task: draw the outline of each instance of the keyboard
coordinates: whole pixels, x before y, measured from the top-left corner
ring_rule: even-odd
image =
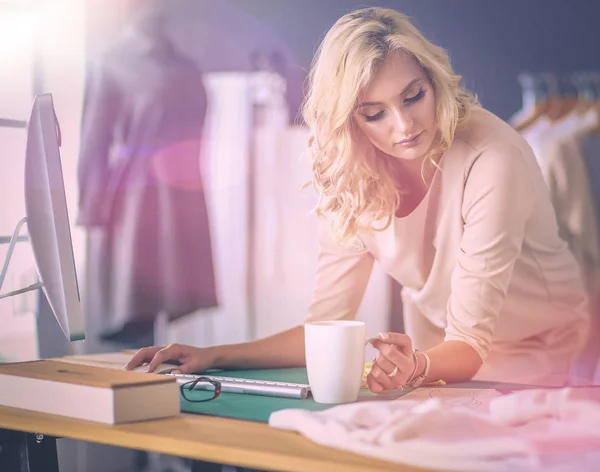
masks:
[[[307,384],[302,384],[285,382],[234,378],[222,376],[208,375],[184,374],[173,374],[169,373],[165,375],[172,375],[176,377],[178,385],[197,380],[196,379],[201,376],[220,382],[222,392],[235,393],[287,398],[304,399],[308,397],[311,387]],[[194,388],[199,389],[211,390],[215,388],[209,382],[199,382]]]

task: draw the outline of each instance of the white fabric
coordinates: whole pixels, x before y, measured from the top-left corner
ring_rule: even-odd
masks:
[[[296,409],[281,410],[270,414],[269,426],[298,432],[319,444],[347,450],[389,461],[438,470],[485,471],[531,471],[558,472],[564,470],[597,471],[600,460],[600,404],[581,394],[582,390],[563,389],[541,390],[522,391],[495,398],[489,402],[489,410],[480,411],[462,406],[449,406],[437,398],[424,401],[402,399],[383,401],[368,401],[336,406],[319,412]]]

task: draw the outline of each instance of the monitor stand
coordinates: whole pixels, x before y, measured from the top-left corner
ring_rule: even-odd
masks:
[[[60,357],[71,353],[71,348],[48,302],[45,293],[40,289],[37,295],[36,311],[35,313],[37,334],[36,336],[38,355],[41,359],[45,358]],[[23,217],[17,224],[12,236],[8,237],[4,236],[0,238],[0,244],[9,244],[7,255],[0,274],[0,290],[1,290],[9,265],[15,247],[18,242],[29,242],[29,237],[20,235],[22,227],[27,223],[27,218]],[[0,293],[0,299],[5,298],[35,290],[42,288],[42,282],[38,282],[29,286],[6,293]]]
[[[16,243],[23,241],[29,241],[29,237],[21,237],[20,234],[22,226],[27,222],[27,218],[23,217],[17,224],[13,234],[11,238],[4,237],[0,240],[0,244],[5,244],[8,242],[9,246],[8,251],[0,276],[0,290],[1,290],[8,268]],[[42,287],[42,283],[38,282],[27,287],[3,294],[0,293],[0,299],[1,299],[38,289]]]

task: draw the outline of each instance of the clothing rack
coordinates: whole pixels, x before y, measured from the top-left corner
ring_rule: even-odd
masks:
[[[537,74],[521,73],[518,78],[522,91],[522,108],[509,121],[522,135],[531,147],[540,167],[550,193],[561,234],[579,263],[590,301],[590,338],[572,373],[573,377],[585,383],[591,380],[600,381],[600,71],[579,71],[566,74],[547,72]]]
[[[600,100],[600,71],[577,71],[572,73],[562,74],[551,72],[534,73],[526,72],[519,74],[518,79],[522,93],[522,108],[508,120],[519,132],[526,128],[541,116],[549,113],[551,118],[558,119],[568,111],[569,106],[565,106],[565,101],[591,104],[597,104]],[[569,105],[574,106],[573,102]]]

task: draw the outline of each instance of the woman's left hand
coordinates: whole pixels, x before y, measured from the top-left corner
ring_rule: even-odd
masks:
[[[370,389],[373,393],[382,393],[382,392],[395,389],[404,385],[410,380],[415,370],[415,358],[413,354],[412,342],[409,336],[399,333],[381,333],[378,338],[374,339],[371,343],[380,353],[373,361],[371,370],[367,377],[367,382]]]

